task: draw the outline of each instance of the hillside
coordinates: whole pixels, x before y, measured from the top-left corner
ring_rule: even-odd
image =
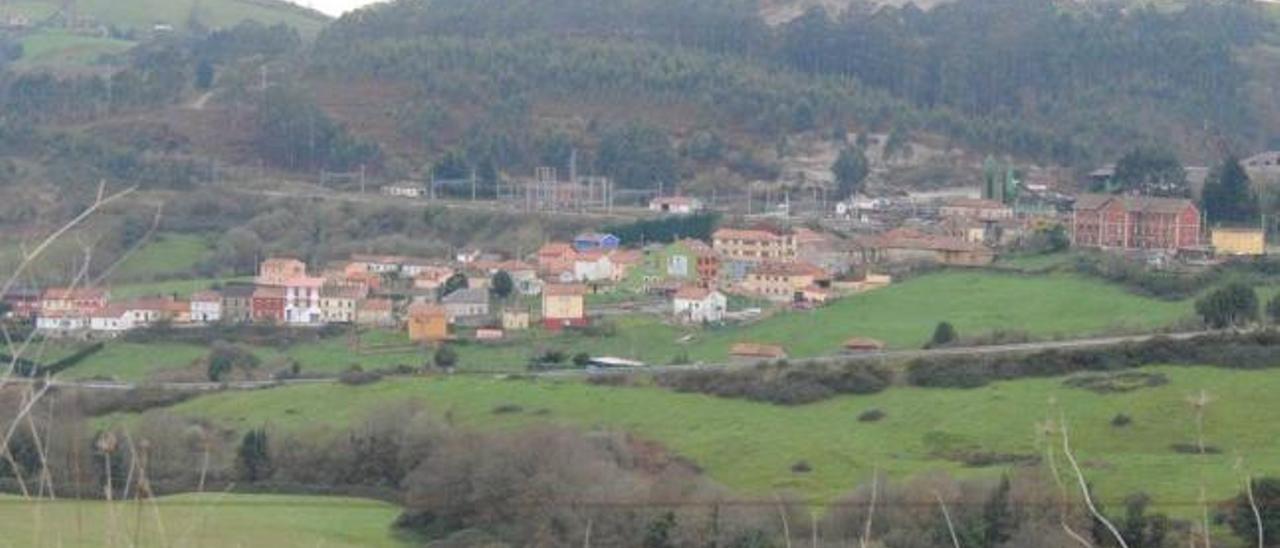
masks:
[[[255,21],[268,26],[282,24],[296,29],[301,36],[308,37],[316,35],[330,19],[324,14],[279,0],[75,0],[67,10],[62,0],[25,0],[0,3],[0,20],[23,18],[29,26],[12,32],[25,51],[15,66],[21,69],[44,69],[79,70],[100,65],[106,56],[121,53],[142,42],[159,35],[164,27],[182,29],[194,24],[209,29],[227,28],[244,21]]]

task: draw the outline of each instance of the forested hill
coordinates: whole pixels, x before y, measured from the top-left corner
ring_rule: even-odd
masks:
[[[507,125],[530,126],[527,105],[541,101],[681,104],[696,111],[695,125],[725,134],[743,130],[763,142],[806,130],[932,132],[979,151],[1004,152],[1076,166],[1109,159],[1136,141],[1161,140],[1191,155],[1212,156],[1225,144],[1244,151],[1261,147],[1278,131],[1262,122],[1273,105],[1249,97],[1248,86],[1270,76],[1241,62],[1274,36],[1267,8],[1239,3],[1199,4],[1180,10],[1097,8],[1065,11],[1052,0],[959,0],[924,11],[911,4],[874,10],[851,10],[836,18],[819,8],[777,27],[764,24],[755,0],[402,0],[344,16],[319,36],[313,59],[315,74],[348,77],[352,74],[408,82],[447,113],[453,101],[489,97],[485,122],[460,129],[475,141],[522,141],[520,135],[499,135]],[[523,160],[508,153],[499,164]]]

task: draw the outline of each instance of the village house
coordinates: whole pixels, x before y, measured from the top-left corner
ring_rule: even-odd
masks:
[[[703,203],[700,199],[696,198],[680,196],[672,197],[657,197],[650,201],[649,206],[650,211],[667,214],[685,215],[697,213],[703,211],[705,207]]]
[[[284,287],[274,286],[260,286],[255,289],[251,298],[251,320],[256,323],[281,324],[285,322],[286,293]]]
[[[614,264],[609,252],[602,250],[580,252],[574,262],[573,276],[576,281],[585,282],[594,282],[609,281],[614,278]]]
[[[575,280],[574,275],[575,262],[578,256],[571,244],[558,242],[547,243],[539,249],[536,255],[539,276],[546,281],[564,283],[570,283]]]
[[[984,245],[945,235],[926,234],[912,229],[896,229],[881,236],[878,242],[878,254],[883,260],[893,263],[928,262],[956,266],[983,266],[991,264],[995,259],[995,252]]]
[[[190,304],[186,301],[181,301],[168,297],[144,297],[126,301],[120,304],[125,310],[134,327],[146,327],[161,321],[178,322],[182,320],[181,314],[189,314]]]
[[[1198,247],[1200,243],[1201,226],[1200,211],[1190,200],[1185,199],[1095,194],[1084,194],[1077,198],[1071,223],[1073,247],[1129,250],[1159,250],[1171,252]]]
[[[525,331],[530,328],[531,320],[531,314],[526,311],[509,310],[502,312],[501,321],[502,328],[506,331]]]
[[[438,343],[449,339],[449,325],[448,314],[444,307],[425,303],[412,304],[408,309],[406,326],[410,340],[416,343]]]
[[[215,323],[221,321],[222,317],[222,309],[223,297],[219,292],[213,291],[201,291],[192,295],[190,302],[190,318],[193,323]]]
[[[112,304],[92,314],[89,319],[89,330],[97,333],[101,333],[112,337],[135,328],[131,315],[124,305]]]
[[[425,292],[430,295],[433,300],[439,300],[441,290],[447,282],[456,272],[453,268],[442,266],[432,266],[420,270],[414,277],[413,288]]]
[[[811,264],[800,262],[768,262],[761,265],[747,274],[746,278],[738,287],[745,293],[777,302],[788,302],[804,300],[804,289],[812,287],[829,287],[830,276],[820,268]]]
[[[748,229],[718,229],[713,235],[713,249],[718,252],[723,260],[757,263],[772,261],[784,262],[794,260],[796,253],[795,240],[791,234],[777,233],[768,230]]]
[[[225,321],[233,323],[246,323],[253,320],[252,307],[253,296],[256,288],[252,285],[242,284],[226,285],[221,291],[222,301],[222,307],[221,311],[222,317]]]
[[[383,195],[394,197],[421,198],[427,194],[426,186],[410,182],[401,182],[380,187]]]
[[[621,243],[620,238],[612,234],[594,233],[584,233],[575,237],[572,243],[573,249],[579,253],[598,250],[607,251],[611,251],[617,249]]]
[[[285,322],[294,325],[316,325],[321,323],[323,314],[320,304],[321,298],[320,292],[325,283],[323,278],[304,276],[287,279],[283,284],[286,293],[285,314]]]
[[[719,258],[709,246],[699,240],[685,239],[663,246],[655,246],[645,255],[640,263],[627,271],[623,280],[626,288],[638,292],[669,292],[690,284],[706,287],[714,287],[719,277]]]
[[[96,288],[51,288],[44,291],[41,298],[40,309],[41,315],[51,314],[74,313],[84,318],[106,306],[110,295],[107,290]]]
[[[441,301],[447,313],[449,324],[464,323],[489,316],[490,295],[488,289],[468,288],[458,290],[444,296]]]
[[[708,323],[718,323],[724,321],[728,307],[727,297],[719,291],[697,286],[687,286],[676,292],[673,298],[673,315],[678,321],[695,324]]]
[[[1265,231],[1261,228],[1240,228],[1218,227],[1211,230],[1211,242],[1215,254],[1219,256],[1261,256],[1266,254],[1266,244]]]
[[[58,310],[46,312],[42,311],[36,320],[36,329],[49,336],[55,336],[68,335],[88,329],[91,315],[102,309],[86,312],[75,310]]]
[[[578,284],[550,284],[544,287],[542,297],[542,314],[544,327],[550,330],[558,330],[568,327],[580,327],[589,324],[586,312],[585,299],[587,292],[586,286]]]
[[[36,317],[41,309],[42,292],[36,288],[14,287],[3,295],[2,301],[8,309],[8,315],[17,318],[31,319]]]
[[[849,271],[857,261],[857,255],[850,251],[850,243],[839,239],[831,235],[804,228],[798,228],[793,233],[796,249],[796,261],[812,264],[821,268],[832,275],[841,275]]]
[[[406,257],[387,255],[353,254],[350,259],[351,263],[365,269],[366,271],[377,274],[391,274],[400,272]]]
[[[267,259],[261,263],[257,280],[257,285],[281,286],[288,280],[306,275],[306,265],[298,259],[273,257]]]
[[[365,326],[388,327],[396,325],[394,310],[394,304],[390,299],[380,298],[367,298],[357,303],[356,318],[356,324]]]
[[[355,323],[356,319],[357,303],[367,294],[356,288],[327,285],[321,288],[320,297],[320,306],[322,321],[329,324],[338,323]]]
[[[1014,216],[1014,209],[1004,204],[993,200],[974,198],[953,198],[945,203],[939,210],[939,215],[945,219],[962,219],[980,222],[998,222],[1012,220]]]

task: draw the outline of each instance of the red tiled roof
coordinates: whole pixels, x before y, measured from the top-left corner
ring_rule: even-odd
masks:
[[[690,300],[701,301],[706,299],[712,294],[712,290],[705,288],[694,286],[684,286],[675,293],[674,298],[682,300]]]
[[[437,305],[425,303],[415,303],[408,308],[407,312],[409,316],[415,318],[440,317],[448,315],[445,308]]]
[[[780,276],[803,276],[807,275],[821,278],[827,275],[826,271],[810,263],[799,261],[801,262],[767,262],[762,264],[753,271],[753,274]]]
[[[753,343],[736,343],[731,347],[730,352],[731,356],[742,357],[779,359],[788,357],[785,350],[782,346]]]
[[[387,299],[374,298],[372,299],[366,299],[360,302],[358,306],[362,311],[381,311],[390,312],[393,308],[393,304],[391,300]]]
[[[106,295],[106,290],[97,288],[50,288],[45,291],[42,298],[46,300],[74,300],[103,299]]]
[[[765,230],[743,229],[726,229],[718,229],[713,235],[713,239],[720,240],[724,239],[745,240],[772,241],[783,240],[782,236]]]
[[[581,284],[548,284],[543,289],[543,295],[555,297],[561,296],[583,296],[587,294],[588,290],[586,286]]]
[[[1195,207],[1189,199],[1140,196],[1122,196],[1102,194],[1082,194],[1076,198],[1075,209],[1079,211],[1095,211],[1105,208],[1114,202],[1122,205],[1127,212],[1142,213],[1152,213],[1175,214],[1183,212],[1189,207]]]
[[[192,295],[191,300],[193,302],[202,302],[206,303],[213,302],[221,302],[221,294],[215,291],[201,291]]]

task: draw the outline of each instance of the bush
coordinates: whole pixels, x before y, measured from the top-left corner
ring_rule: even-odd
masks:
[[[860,422],[878,422],[886,417],[886,413],[879,409],[871,409],[861,413],[856,419]]]
[[[812,466],[806,460],[802,460],[794,463],[790,468],[793,473],[808,473],[813,470]]]
[[[852,362],[839,366],[826,367],[813,365],[793,366],[785,362],[772,365],[733,371],[715,370],[666,372],[656,376],[655,381],[658,385],[679,392],[701,393],[728,398],[738,398],[784,405],[800,405],[825,400],[839,394],[870,394],[882,391],[891,384],[893,376],[891,371],[869,364]]]
[[[1201,450],[1198,444],[1192,443],[1176,443],[1169,446],[1173,451],[1180,454],[1193,454],[1197,455],[1201,453]],[[1205,445],[1203,452],[1207,454],[1215,455],[1223,453],[1221,449],[1215,446],[1209,445]]]
[[[509,414],[515,414],[522,413],[524,410],[522,406],[511,404],[502,404],[493,408],[492,413],[496,415]]]
[[[1115,415],[1111,421],[1111,425],[1118,428],[1121,427],[1126,427],[1133,423],[1132,419],[1129,415],[1122,413]]]
[[[364,371],[360,366],[352,366],[347,370],[340,374],[338,378],[339,382],[345,385],[356,386],[365,385],[375,383],[382,379],[382,374],[377,372],[369,371]]]
[[[619,373],[607,373],[605,374],[596,374],[588,376],[586,380],[590,384],[600,386],[627,386],[630,382],[630,378],[628,375]]]

